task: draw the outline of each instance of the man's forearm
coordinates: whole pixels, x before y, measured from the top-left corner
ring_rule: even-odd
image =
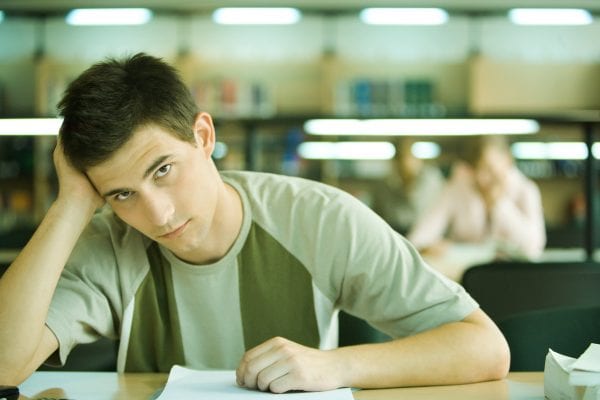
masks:
[[[510,361],[508,346],[501,333],[482,311],[477,311],[462,322],[451,323],[413,336],[385,343],[362,345],[336,349],[337,356],[343,359],[344,370],[342,386],[366,388],[417,386],[469,383],[503,378],[507,374]]]
[[[80,205],[74,208],[61,203],[54,203],[29,242],[17,257],[0,280],[0,376],[11,372],[5,369],[16,370],[22,365],[26,365],[33,356],[41,339],[49,306],[61,272],[78,238],[93,214],[93,208]]]

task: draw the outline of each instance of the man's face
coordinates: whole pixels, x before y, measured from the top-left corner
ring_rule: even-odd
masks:
[[[137,129],[130,140],[106,161],[87,170],[88,176],[98,191],[122,220],[151,239],[165,246],[182,259],[192,261],[206,239],[213,223],[218,195],[218,174],[210,157],[213,149],[212,141],[196,132],[196,143],[182,141],[156,125],[147,125]]]

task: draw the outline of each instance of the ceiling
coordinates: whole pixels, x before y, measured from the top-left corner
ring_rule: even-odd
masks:
[[[394,7],[441,7],[453,12],[476,13],[500,12],[512,7],[574,7],[585,8],[596,13],[600,13],[600,0],[437,0],[373,0],[369,1],[361,0],[0,0],[0,9],[10,13],[34,14],[59,13],[72,8],[97,7],[148,7],[157,11],[188,12],[208,12],[218,7],[229,6],[290,6],[297,7],[307,12],[351,12],[367,6]]]

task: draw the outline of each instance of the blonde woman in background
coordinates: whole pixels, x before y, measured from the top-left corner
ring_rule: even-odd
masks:
[[[419,220],[408,235],[408,239],[419,249],[426,253],[441,256],[448,251],[452,243],[466,243],[480,245],[493,250],[492,258],[515,259],[536,259],[542,254],[546,241],[545,226],[540,191],[535,183],[518,170],[511,155],[509,146],[505,138],[500,136],[483,136],[469,139],[462,148],[461,160],[454,167],[450,178],[437,201]]]

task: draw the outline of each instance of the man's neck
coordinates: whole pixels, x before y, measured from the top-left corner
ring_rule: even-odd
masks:
[[[188,263],[199,265],[203,265],[212,264],[225,257],[236,241],[241,230],[243,221],[243,208],[240,194],[232,186],[220,181],[217,204],[209,230],[201,246],[194,250],[183,254],[174,254],[175,256]]]
[[[241,230],[243,222],[243,207],[241,197],[237,190],[227,183],[223,183],[222,188],[222,199],[218,203],[213,222],[213,227],[215,234],[211,235],[211,239],[215,241],[213,247],[215,251],[214,256],[213,262],[225,256],[237,239]]]

